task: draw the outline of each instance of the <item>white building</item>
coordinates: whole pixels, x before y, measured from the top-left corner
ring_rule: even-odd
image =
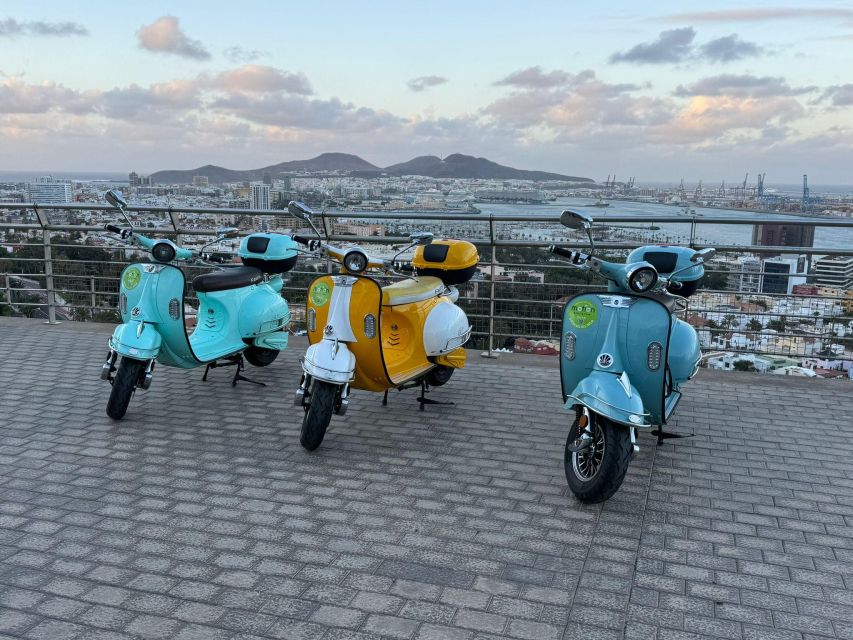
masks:
[[[727,284],[730,289],[741,292],[750,293],[757,293],[761,292],[761,284],[762,278],[761,274],[762,268],[761,261],[754,257],[746,256],[738,258],[737,263],[736,271],[730,274],[727,279]]]
[[[250,206],[251,209],[258,209],[267,210],[271,208],[270,203],[270,193],[271,189],[269,185],[261,183],[251,183]]]
[[[36,182],[27,184],[27,197],[30,202],[42,204],[55,204],[70,203],[72,198],[72,188],[70,183],[53,181],[50,176],[38,178]]]
[[[805,260],[803,256],[799,258],[770,258],[763,260],[762,269],[764,273],[761,284],[762,293],[779,294],[792,294],[793,286],[806,283],[805,272]]]
[[[819,286],[834,287],[844,290],[853,289],[853,256],[827,256],[816,261],[815,266],[816,282]]]

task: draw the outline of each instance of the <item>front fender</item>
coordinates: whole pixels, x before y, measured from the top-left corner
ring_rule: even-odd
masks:
[[[336,384],[346,384],[354,378],[356,359],[345,343],[337,341],[324,339],[310,346],[307,351],[302,361],[302,367],[306,374],[316,379]]]
[[[565,408],[569,409],[579,404],[615,422],[632,427],[651,427],[649,420],[650,414],[646,411],[639,393],[630,381],[626,373],[620,374],[593,370],[589,375],[581,380],[566,400]]]
[[[116,327],[109,341],[110,347],[121,355],[141,360],[155,359],[159,354],[162,343],[162,337],[153,324],[136,321],[132,321]]]

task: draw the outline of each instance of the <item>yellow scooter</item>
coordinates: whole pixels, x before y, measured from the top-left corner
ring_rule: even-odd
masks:
[[[425,404],[442,404],[425,397],[428,389],[448,383],[454,370],[464,366],[466,357],[463,346],[470,336],[471,328],[463,311],[456,304],[459,294],[454,285],[466,283],[475,272],[479,259],[476,248],[469,242],[451,239],[433,241],[432,233],[418,232],[410,236],[412,243],[391,260],[374,259],[359,247],[344,248],[296,235],[293,239],[319,254],[330,258],[341,264],[341,274],[319,276],[309,285],[306,315],[307,333],[310,345],[301,363],[304,371],[294,402],[305,410],[299,442],[309,451],[320,446],[333,414],[343,415],[347,409],[351,388],[384,393],[383,405],[387,404],[388,390],[420,387],[421,411]],[[384,287],[365,272],[370,271],[403,275],[395,257],[415,247],[411,270],[414,276]],[[313,212],[304,204],[292,201],[287,208],[291,214],[308,222],[320,238],[311,218]]]

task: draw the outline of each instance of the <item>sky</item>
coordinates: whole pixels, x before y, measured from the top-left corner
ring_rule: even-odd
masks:
[[[228,3],[151,1],[143,3],[80,1],[73,3],[5,0],[0,8],[0,169],[10,171],[152,171],[214,164],[241,170],[333,151],[356,154],[381,167],[423,155],[471,154],[521,168],[552,171],[602,180],[609,174],[638,180],[742,180],[745,173],[767,173],[767,182],[796,182],[806,172],[814,183],[853,184],[853,2],[730,2],[528,1],[334,2],[326,0]]]

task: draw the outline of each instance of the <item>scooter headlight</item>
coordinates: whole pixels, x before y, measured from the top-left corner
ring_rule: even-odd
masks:
[[[171,242],[165,241],[155,243],[151,250],[152,256],[159,262],[166,263],[171,262],[175,259],[177,251],[175,247]]]
[[[657,271],[651,266],[641,267],[631,272],[628,278],[628,284],[630,289],[638,293],[643,293],[648,291],[657,283],[658,277]]]
[[[368,262],[367,256],[362,252],[358,250],[354,250],[347,253],[344,257],[343,264],[348,273],[361,273],[367,268]]]

